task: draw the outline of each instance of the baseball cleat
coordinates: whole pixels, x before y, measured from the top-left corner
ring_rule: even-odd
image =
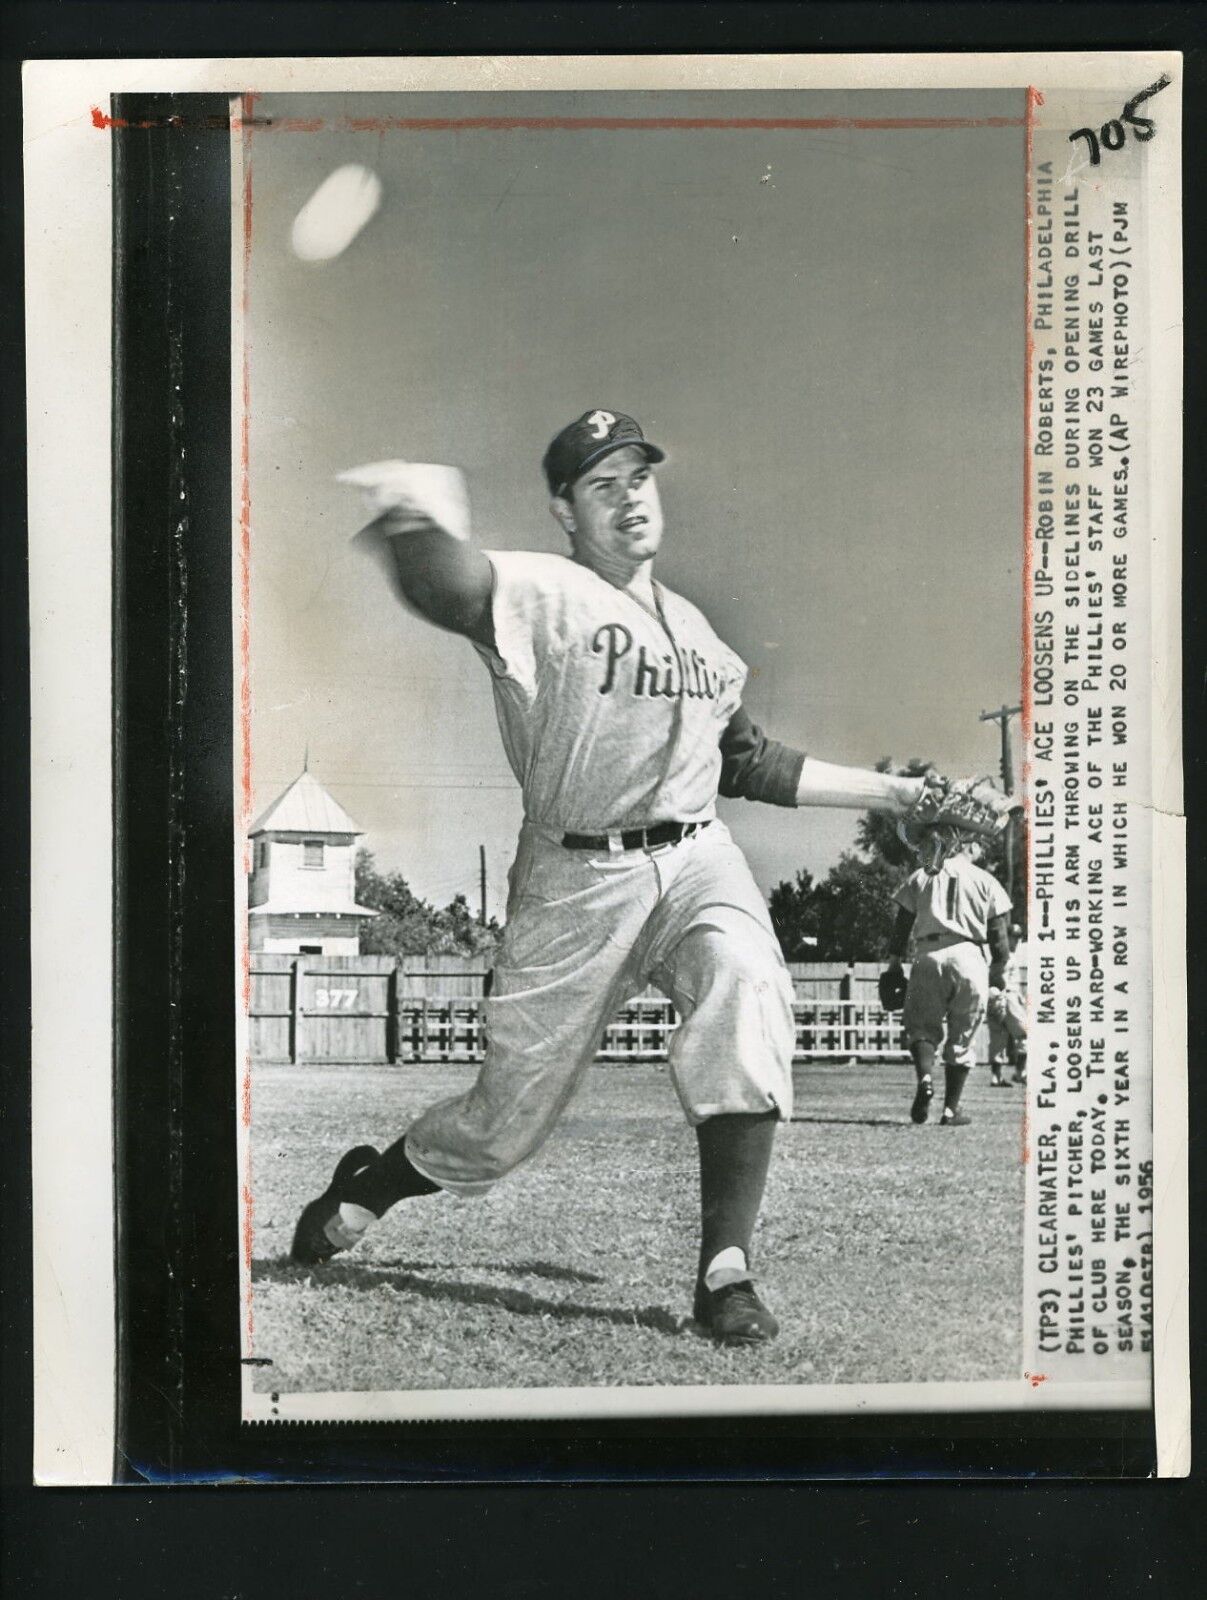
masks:
[[[939,1127],[959,1127],[971,1125],[972,1119],[968,1114],[960,1110],[951,1110],[945,1109],[940,1119]]]
[[[697,1285],[693,1308],[694,1321],[717,1343],[730,1346],[767,1344],[777,1336],[779,1329],[777,1320],[759,1298],[750,1279],[725,1285],[713,1292],[702,1282]]]
[[[910,1108],[910,1119],[916,1124],[923,1124],[928,1120],[931,1102],[934,1092],[933,1083],[930,1078],[924,1078],[918,1084],[916,1092]]]
[[[347,1190],[349,1183],[379,1159],[379,1151],[367,1145],[357,1147],[347,1152],[336,1165],[330,1184],[324,1193],[306,1205],[297,1222],[289,1257],[293,1262],[304,1265],[322,1265],[347,1246],[333,1242],[328,1231],[329,1224],[338,1219],[340,1205],[348,1199]]]
[[[1000,1074],[991,1078],[989,1087],[994,1088],[1005,1088],[1009,1087],[1005,1079]]]

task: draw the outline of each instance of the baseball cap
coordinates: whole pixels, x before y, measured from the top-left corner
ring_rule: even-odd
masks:
[[[547,449],[542,464],[551,494],[557,495],[574,483],[591,465],[613,451],[631,445],[641,448],[650,462],[659,462],[665,459],[665,452],[646,440],[639,424],[631,416],[600,408],[585,413],[558,433]]]

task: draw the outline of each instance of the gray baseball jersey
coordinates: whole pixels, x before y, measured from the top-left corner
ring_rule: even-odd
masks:
[[[656,583],[653,611],[585,566],[554,554],[488,551],[494,575],[493,615],[496,649],[476,646],[492,670],[497,715],[508,758],[523,791],[525,814],[533,822],[555,830],[588,833],[643,826],[662,821],[698,822],[713,818],[722,764],[720,738],[739,706],[748,669],[735,652],[721,641],[696,606]]]

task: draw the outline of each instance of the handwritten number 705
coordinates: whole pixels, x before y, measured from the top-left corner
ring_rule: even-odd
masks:
[[[1170,84],[1171,80],[1168,74],[1163,74],[1157,81],[1131,98],[1124,107],[1120,119],[1112,119],[1104,123],[1097,133],[1089,127],[1077,129],[1068,136],[1071,143],[1083,137],[1088,143],[1091,166],[1100,164],[1102,146],[1111,151],[1121,150],[1126,141],[1125,123],[1131,128],[1134,138],[1141,142],[1148,142],[1156,134],[1156,123],[1152,118],[1136,115],[1137,108]]]

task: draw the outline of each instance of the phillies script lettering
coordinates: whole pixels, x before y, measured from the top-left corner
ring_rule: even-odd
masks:
[[[638,646],[636,657],[624,671],[633,671],[631,690],[633,696],[700,699],[716,699],[724,685],[723,676],[711,668],[697,651],[682,652],[672,644],[673,653],[651,658],[644,645]],[[598,691],[602,694],[611,693],[622,675],[621,664],[632,652],[633,634],[621,623],[608,623],[598,629],[592,641],[592,652],[605,656],[604,675]]]

